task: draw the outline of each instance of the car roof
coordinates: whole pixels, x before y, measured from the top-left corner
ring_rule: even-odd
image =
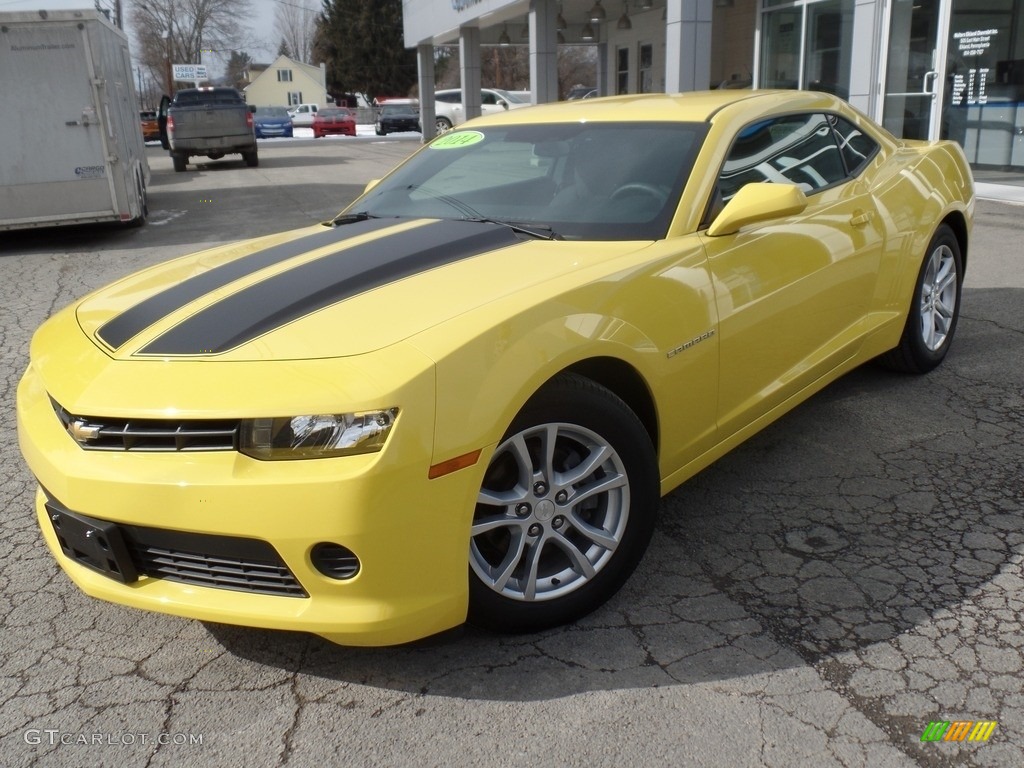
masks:
[[[761,113],[769,114],[790,109],[797,111],[810,109],[849,111],[848,107],[836,97],[819,92],[788,90],[723,90],[668,94],[635,94],[558,102],[536,105],[528,109],[512,110],[481,120],[494,124],[542,122],[569,122],[583,119],[601,121],[661,121],[708,122],[719,115],[744,118],[752,118]]]

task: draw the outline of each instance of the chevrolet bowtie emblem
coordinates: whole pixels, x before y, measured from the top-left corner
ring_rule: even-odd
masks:
[[[99,437],[101,426],[91,425],[80,419],[76,419],[68,425],[67,429],[71,436],[80,444],[84,444]]]

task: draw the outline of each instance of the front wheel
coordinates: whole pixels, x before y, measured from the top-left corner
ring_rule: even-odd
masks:
[[[444,117],[437,117],[435,121],[435,130],[438,135],[442,134],[452,129],[453,126],[451,121]]]
[[[613,393],[590,380],[576,375],[561,375],[526,403],[496,450],[485,473],[472,521],[470,552],[470,600],[468,620],[475,625],[501,632],[532,632],[575,620],[601,606],[622,586],[640,560],[652,536],[659,497],[657,462],[649,435],[637,416]]]
[[[937,367],[944,359],[952,342],[959,315],[963,273],[963,261],[959,243],[952,229],[944,224],[937,229],[930,242],[918,275],[909,312],[899,345],[878,360],[889,369],[911,373],[925,373]]]

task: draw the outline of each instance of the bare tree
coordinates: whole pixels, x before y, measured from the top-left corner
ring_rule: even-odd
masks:
[[[596,46],[573,45],[560,47],[557,67],[560,98],[565,99],[570,89],[576,85],[597,86],[597,50]]]
[[[290,0],[285,3],[280,3],[275,6],[275,32],[280,38],[283,45],[287,47],[290,57],[303,63],[312,64],[313,44],[316,28],[316,22],[319,12],[314,6],[313,0]]]
[[[137,58],[157,82],[162,82],[169,93],[173,88],[171,65],[175,63],[193,64],[202,62],[202,52],[225,52],[241,48],[247,42],[248,30],[238,22],[249,15],[249,0],[133,0],[129,18],[139,44]]]

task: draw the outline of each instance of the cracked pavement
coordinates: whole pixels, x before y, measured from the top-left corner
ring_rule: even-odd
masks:
[[[83,596],[57,567],[41,540],[32,510],[34,483],[18,452],[13,420],[15,390],[33,330],[56,308],[130,271],[209,244],[293,227],[334,213],[375,177],[417,147],[413,141],[323,141],[262,147],[259,170],[220,163],[175,175],[165,154],[152,148],[151,223],[139,231],[88,228],[4,234],[0,243],[0,403],[0,482],[3,492],[0,562],[0,742],[5,766],[492,765],[609,766],[627,764],[734,766],[1024,766],[1024,276],[1020,271],[1021,207],[980,201],[956,340],[944,365],[925,377],[898,376],[870,366],[853,371],[665,498],[652,546],[637,572],[611,603],[579,623],[536,635],[496,636],[466,628],[413,646],[387,649],[342,649],[313,636],[207,624],[103,603]],[[920,736],[931,720],[997,721],[987,743],[922,743]]]

